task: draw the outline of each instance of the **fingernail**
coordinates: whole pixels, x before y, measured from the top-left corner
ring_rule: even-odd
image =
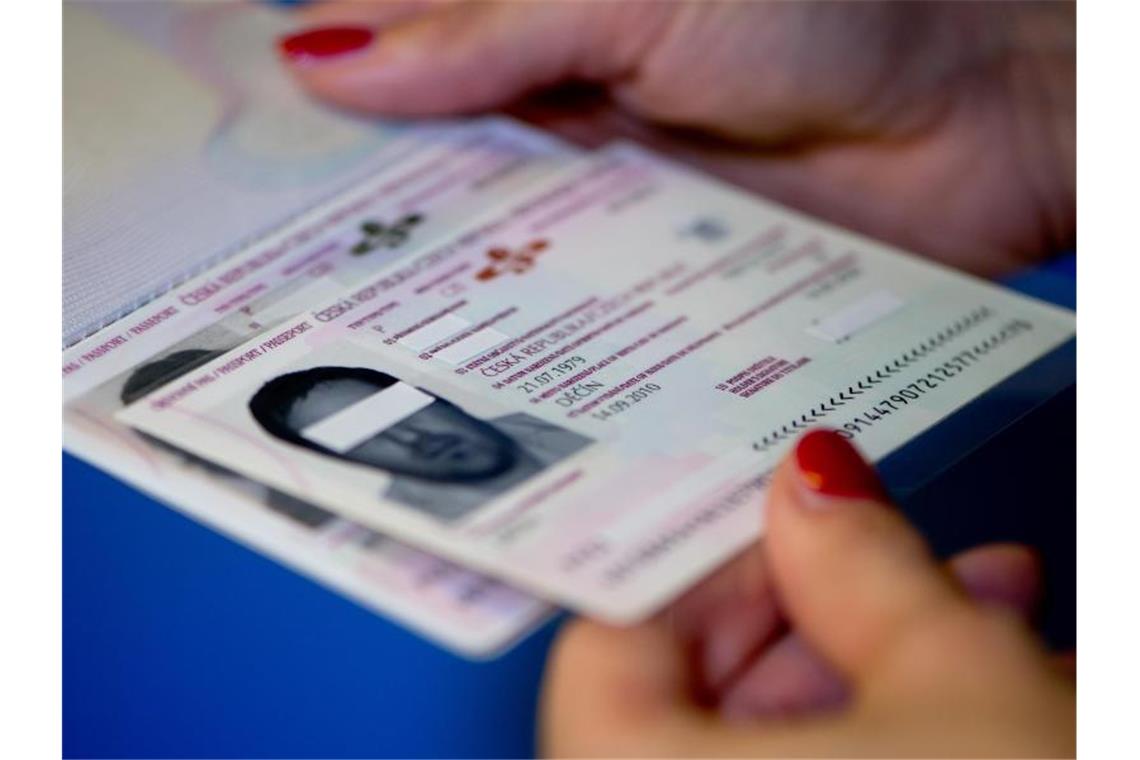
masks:
[[[277,44],[282,55],[293,62],[305,62],[325,60],[344,55],[364,48],[371,44],[375,36],[373,31],[365,27],[343,26],[345,27],[326,27],[308,30],[279,39]]]
[[[812,505],[822,506],[834,499],[868,499],[881,500],[885,498],[885,493],[875,471],[846,439],[833,430],[821,429],[812,431],[800,439],[795,449],[794,457],[802,490],[811,496],[806,502]]]

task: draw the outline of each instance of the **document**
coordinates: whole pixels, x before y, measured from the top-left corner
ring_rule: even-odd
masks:
[[[442,239],[412,241],[403,255],[366,279],[323,298],[164,384],[156,384],[117,415],[117,420],[179,449],[349,520],[607,621],[620,624],[643,620],[760,535],[763,494],[769,473],[801,432],[822,424],[839,430],[873,459],[882,457],[1075,334],[1073,315],[779,207],[623,144],[543,179],[514,201],[488,212]]]
[[[263,2],[118,2],[89,0],[64,3],[64,203],[63,314],[64,346],[69,346],[219,261],[241,251],[252,239],[272,232],[308,210],[325,203],[451,131],[464,129],[462,121],[383,120],[325,107],[299,89],[277,59],[276,38],[295,30],[299,19],[286,4]]]
[[[502,118],[492,117],[406,140],[384,170],[323,205],[63,352],[65,442],[68,450],[183,511],[467,656],[488,656],[501,650],[547,617],[553,609],[547,603],[401,543],[284,490],[250,480],[233,468],[126,428],[113,418],[119,409],[164,384],[172,382],[296,313],[380,272],[417,245],[437,243],[496,206],[526,194],[530,186],[579,162],[577,152],[555,139]]]

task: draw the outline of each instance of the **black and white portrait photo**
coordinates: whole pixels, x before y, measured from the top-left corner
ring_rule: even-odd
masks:
[[[249,411],[260,426],[271,436],[307,450],[385,472],[393,478],[382,496],[445,521],[461,518],[500,495],[590,445],[592,439],[525,413],[513,413],[485,420],[476,417],[452,403],[375,369],[324,366],[286,374],[266,382],[249,401]]]
[[[224,466],[198,456],[145,433],[135,432],[147,444],[175,458],[184,466],[194,468],[226,483],[263,506],[286,517],[304,528],[315,529],[328,525],[337,519],[335,515],[308,502],[245,477]],[[164,385],[173,381],[206,364],[224,353],[220,350],[187,348],[177,350],[139,366],[130,373],[122,384],[119,397],[123,405],[131,404]]]

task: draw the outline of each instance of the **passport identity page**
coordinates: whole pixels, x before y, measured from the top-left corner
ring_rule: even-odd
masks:
[[[912,257],[743,193],[620,144],[541,179],[519,198],[485,214],[440,241],[423,241],[373,276],[329,295],[128,405],[116,419],[152,437],[348,520],[583,612],[619,624],[644,619],[757,537],[765,477],[800,432],[818,424],[839,429],[872,458],[880,458],[1074,335],[1073,314]]]

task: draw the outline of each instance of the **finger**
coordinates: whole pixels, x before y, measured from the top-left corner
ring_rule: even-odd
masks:
[[[809,728],[766,727],[763,731],[723,724],[715,715],[699,708],[689,697],[686,664],[682,647],[664,626],[649,624],[623,629],[580,620],[564,627],[548,661],[540,707],[540,742],[543,756],[558,757],[829,756],[845,754],[858,745],[854,727],[832,720],[817,721]]]
[[[920,536],[897,511],[891,508],[876,475],[849,443],[833,431],[816,430],[800,439],[793,454],[778,468],[769,490],[767,506],[767,542],[777,588],[796,629],[840,671],[856,680],[868,673],[893,643],[920,626],[936,626],[970,610],[961,594],[934,560]]]
[[[762,543],[757,543],[689,591],[664,612],[661,619],[690,653],[694,672],[695,697],[706,704],[715,704],[723,690],[758,653],[783,630],[783,619],[779,611]]]
[[[781,721],[752,726],[724,722],[715,714],[703,710],[688,698],[686,664],[682,648],[664,626],[648,624],[626,630],[580,621],[567,626],[551,654],[542,694],[540,732],[543,753],[548,756],[578,756],[633,757],[738,756],[761,757],[910,756],[930,752],[948,755],[993,754],[996,744],[987,744],[987,729],[954,733],[943,730],[945,716],[937,710],[925,713],[934,723],[897,716],[907,703],[891,702],[887,712],[879,716],[859,709],[806,722]],[[1041,725],[1065,724],[1064,715],[1050,715],[1044,724],[1033,715],[1030,734],[1043,748],[1029,754],[1042,755],[1056,748],[1048,730],[1038,730]],[[978,707],[982,718],[994,705]],[[889,717],[900,720],[892,727]]]
[[[962,552],[951,558],[948,563],[949,571],[971,600],[985,604],[992,604],[1014,612],[1024,618],[1030,618],[1035,611],[1042,593],[1040,560],[1034,551],[1019,544],[989,544]]]
[[[673,749],[660,745],[667,726],[688,720],[695,710],[688,698],[688,669],[682,645],[664,626],[650,624],[622,629],[579,619],[565,626],[549,656],[541,701],[540,737],[544,756],[630,755],[665,756]]]
[[[732,720],[744,721],[826,711],[843,705],[848,695],[846,680],[797,634],[793,632],[768,645],[767,640],[754,642],[750,648],[739,646],[739,652],[760,652],[750,660],[734,662],[731,672],[736,678],[716,695],[721,714]],[[959,553],[946,563],[949,572],[972,600],[995,605],[1027,618],[1033,613],[1040,589],[1040,568],[1035,554],[1026,547],[1012,544],[992,544]]]
[[[687,648],[694,664],[696,696],[707,705],[723,704],[727,694],[736,693],[735,701],[750,702],[752,714],[791,712],[824,708],[834,703],[836,694],[845,692],[841,677],[810,648],[774,644],[786,630],[762,543],[757,543],[683,596],[667,610],[662,619]],[[956,554],[945,565],[970,599],[999,606],[1027,619],[1033,614],[1040,591],[1040,566],[1035,554],[1026,547],[1013,544],[991,544]]]
[[[289,55],[286,47],[286,63],[301,83],[316,96],[348,108],[397,116],[422,116],[470,112],[504,104],[534,89],[567,79],[613,80],[627,72],[651,39],[658,18],[664,18],[667,8],[646,7],[636,14],[623,4],[539,3],[474,4],[458,3],[437,8],[399,23],[388,25],[367,44],[352,49],[350,54],[322,56]]]
[[[1055,655],[1053,659],[1053,665],[1056,671],[1067,678],[1075,680],[1077,676],[1077,656],[1075,651],[1070,651]]]
[[[845,704],[849,693],[845,679],[821,657],[798,634],[788,633],[764,652],[724,694],[718,707],[720,714],[730,721],[743,722],[766,718],[784,717],[831,710]]]

